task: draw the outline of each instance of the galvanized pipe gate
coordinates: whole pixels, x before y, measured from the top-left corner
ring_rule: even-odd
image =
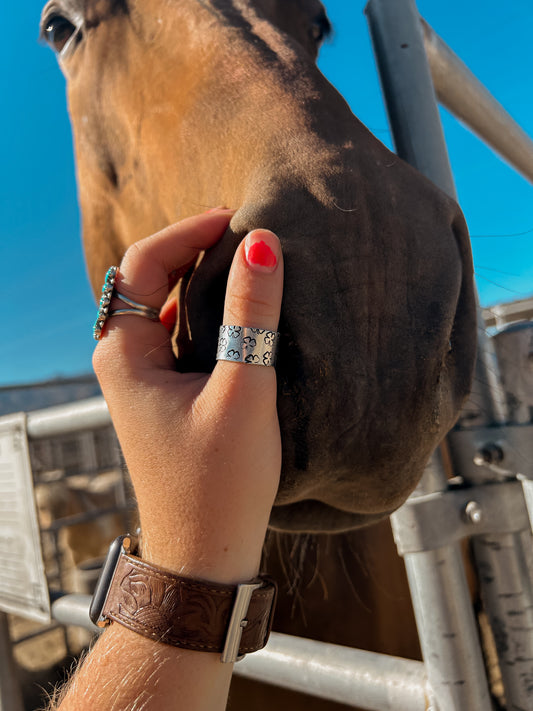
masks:
[[[517,475],[533,476],[533,457],[525,460],[526,469],[514,469],[492,458],[511,451],[511,428],[519,451],[531,450],[532,430],[529,422],[511,423],[493,344],[488,338],[479,309],[478,357],[472,402],[476,402],[477,418],[461,421],[466,433],[450,434],[449,444],[455,469],[462,479],[460,487],[450,486],[439,458],[435,454],[417,491],[391,519],[399,552],[404,555],[428,678],[439,711],[462,711],[491,709],[486,676],[458,542],[469,535],[483,602],[493,631],[508,709],[533,709],[533,575],[531,526]],[[460,105],[460,117],[467,120],[474,109],[473,127],[510,156],[529,177],[533,177],[533,143],[517,129],[500,131],[510,122],[500,108],[419,17],[414,0],[370,0],[366,10],[397,153],[454,198],[456,194],[434,92],[453,110]]]
[[[250,656],[236,666],[236,673],[373,711],[491,711],[493,705],[459,545],[463,539],[470,539],[485,611],[489,619],[502,676],[506,708],[533,711],[533,390],[519,374],[531,366],[527,347],[522,356],[520,348],[533,342],[533,325],[531,321],[489,340],[480,314],[477,371],[468,419],[460,420],[460,427],[449,435],[448,444],[457,477],[449,481],[439,452],[434,455],[416,492],[391,519],[398,549],[406,564],[424,660],[417,662],[275,634],[265,650]],[[533,182],[533,143],[521,130],[419,16],[414,0],[369,0],[366,11],[397,153],[449,194],[456,194],[438,111],[437,98]],[[104,401],[98,399],[27,416],[26,437],[37,438],[60,432],[82,430],[110,423]],[[16,685],[4,614],[0,611],[0,711],[22,711]],[[88,596],[64,596],[52,604],[52,616],[63,623],[88,625]],[[512,368],[508,358],[496,359],[507,349],[513,351]],[[511,407],[505,394],[510,392],[515,396]]]

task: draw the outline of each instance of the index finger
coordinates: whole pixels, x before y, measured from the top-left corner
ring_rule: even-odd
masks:
[[[210,248],[222,237],[234,212],[233,210],[218,210],[211,213],[188,218],[134,244],[127,251],[120,265],[114,289],[137,303],[160,310],[169,295],[169,275],[194,261],[201,251]],[[127,358],[130,367],[140,366],[144,369],[151,366],[168,368],[174,363],[170,340],[166,329],[159,321],[151,321],[133,313],[117,317],[110,316],[106,322],[104,336],[97,346],[99,353],[113,351],[114,358]],[[115,295],[111,305],[111,310],[127,308]]]

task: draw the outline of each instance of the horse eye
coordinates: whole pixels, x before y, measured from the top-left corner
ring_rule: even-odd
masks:
[[[332,27],[326,15],[322,14],[312,23],[311,30],[311,35],[313,39],[317,44],[321,44],[325,40],[331,36],[332,32]]]
[[[320,23],[314,23],[312,26],[311,33],[313,38],[317,43],[321,42],[324,38],[324,32],[323,28]]]
[[[76,31],[76,27],[66,18],[58,15],[55,15],[46,21],[43,32],[43,36],[46,42],[57,52],[61,52],[69,40]]]

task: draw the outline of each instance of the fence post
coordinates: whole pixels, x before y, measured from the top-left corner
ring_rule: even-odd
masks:
[[[459,546],[453,543],[432,551],[411,553],[405,556],[406,565],[421,644],[429,680],[439,711],[485,711],[491,708],[491,704],[483,661]],[[455,188],[424,43],[420,18],[414,0],[369,0],[366,11],[382,86],[397,153],[405,160],[416,167],[449,195],[455,196]],[[448,484],[443,466],[436,453],[427,468],[416,495],[445,491]],[[402,514],[402,508],[390,519],[397,532],[401,527]]]
[[[491,706],[485,670],[459,544],[447,544],[436,549],[404,553],[404,558],[421,645],[430,685],[438,711],[488,711]],[[427,467],[421,482],[409,501],[416,501],[417,496],[446,490],[447,483],[443,465],[439,455],[435,453]],[[402,543],[401,532],[404,525],[408,524],[408,512],[405,505],[390,517],[398,546]]]
[[[531,528],[525,528],[520,533],[478,536],[473,539],[474,552],[480,572],[481,593],[494,636],[508,708],[517,708],[533,711],[533,548]],[[523,425],[527,434],[531,430],[528,426],[533,418],[533,364],[531,360],[533,349],[533,323],[525,323],[509,327],[494,337],[510,422],[516,426]],[[533,461],[518,461],[522,453],[518,452],[517,461],[525,489],[533,478]],[[503,426],[500,441],[503,445],[501,466],[505,467],[509,454],[505,450],[505,430]]]

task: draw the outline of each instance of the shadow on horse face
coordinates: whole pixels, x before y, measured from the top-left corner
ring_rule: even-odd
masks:
[[[379,143],[356,118],[314,64],[318,42],[329,26],[321,4],[314,0],[52,0],[43,13],[43,29],[58,51],[68,82],[69,105],[74,129],[85,249],[92,285],[97,290],[108,265],[118,263],[128,245],[176,220],[219,204],[238,209],[223,240],[204,257],[180,295],[191,341],[178,343],[178,368],[207,371],[213,367],[227,271],[236,246],[248,230],[262,226],[276,231],[283,242],[286,282],[281,323],[282,343],[278,363],[278,406],[283,438],[283,472],[271,525],[284,530],[344,530],[378,520],[399,506],[415,485],[432,450],[452,426],[469,388],[475,351],[475,323],[471,257],[465,224],[457,205]]]

